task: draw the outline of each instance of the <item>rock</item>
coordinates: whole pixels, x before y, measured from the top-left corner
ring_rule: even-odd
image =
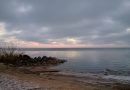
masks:
[[[65,60],[58,59],[54,57],[46,57],[48,56],[39,57],[41,56],[32,58],[31,57],[25,54],[23,55],[20,54],[19,56],[17,55],[18,56],[4,57],[4,61],[3,59],[0,59],[0,63],[1,62],[8,65],[11,64],[11,65],[19,67],[20,66],[37,66],[44,65],[42,66],[47,65],[56,65],[66,62]]]

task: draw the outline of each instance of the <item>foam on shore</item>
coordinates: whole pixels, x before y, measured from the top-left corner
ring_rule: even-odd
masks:
[[[119,82],[125,83],[127,83],[125,82],[130,83],[130,76],[124,76],[110,75],[99,74],[87,73],[77,73],[71,72],[73,73],[69,72],[59,72],[59,74],[65,75],[69,75],[67,76],[71,75],[69,76],[81,77],[93,78],[94,79],[101,78],[109,81],[113,80]]]
[[[103,78],[108,79],[113,79],[121,81],[126,81],[130,82],[130,76],[123,76],[111,75],[106,75],[108,76],[103,76]]]

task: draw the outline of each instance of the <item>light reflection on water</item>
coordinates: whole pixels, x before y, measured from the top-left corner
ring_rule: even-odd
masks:
[[[82,72],[101,72],[105,70],[105,69],[120,70],[130,70],[130,49],[125,49],[119,50],[121,49],[108,50],[109,49],[103,50],[96,49],[94,50],[78,50],[68,51],[70,50],[66,51],[29,51],[25,52],[27,53],[33,57],[36,56],[44,56],[42,55],[57,57],[57,58],[66,59],[67,61],[67,62],[63,64],[56,67],[58,69],[65,71]]]

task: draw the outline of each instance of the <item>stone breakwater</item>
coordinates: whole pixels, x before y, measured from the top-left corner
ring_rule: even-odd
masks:
[[[18,81],[15,77],[8,75],[4,74],[0,74],[0,90],[48,90],[46,89],[40,89],[40,86],[35,84],[35,86],[33,83],[25,81],[19,80]]]

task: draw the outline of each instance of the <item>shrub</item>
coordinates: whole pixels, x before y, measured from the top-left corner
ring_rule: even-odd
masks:
[[[7,65],[12,64],[16,64],[18,60],[18,57],[24,53],[19,49],[13,46],[12,45],[8,46],[5,45],[3,48],[1,45],[0,50],[0,62],[6,64]]]

